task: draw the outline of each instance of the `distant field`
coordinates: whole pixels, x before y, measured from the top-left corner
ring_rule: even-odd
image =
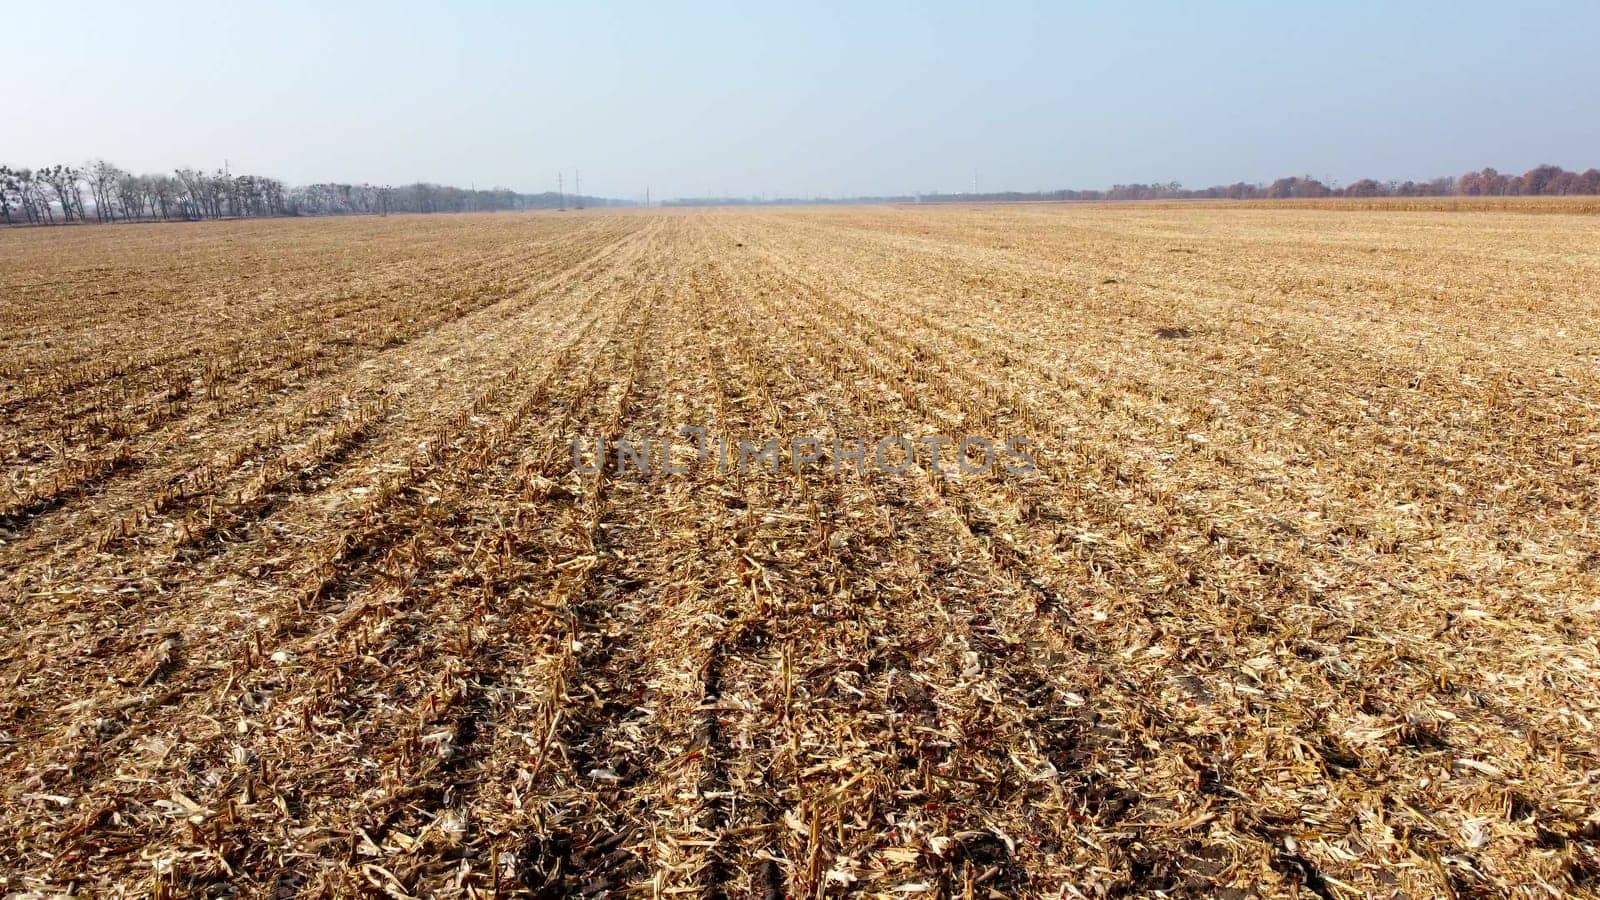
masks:
[[[1342,197],[1295,199],[1291,198],[1238,200],[1182,199],[1138,201],[1020,201],[1003,204],[939,204],[954,208],[960,206],[1021,207],[1051,205],[1063,205],[1087,209],[1111,209],[1177,207],[1193,210],[1210,209],[1247,209],[1420,212],[1510,212],[1544,214],[1581,215],[1600,215],[1600,197],[1583,195],[1560,196],[1453,196],[1431,197]],[[901,203],[896,208],[922,209],[925,204]]]
[[[1600,894],[1600,217],[1459,209],[1498,201],[1344,201],[1335,210],[1274,205],[1056,205],[426,216],[7,230],[0,240],[0,893],[347,895],[1106,897],[1124,894],[1426,897]],[[834,473],[831,453],[796,473],[693,462],[677,474],[575,468],[572,440],[658,438],[688,424],[728,438],[985,436],[1031,440],[1034,471],[936,472],[924,454],[903,472]]]
[[[1255,200],[1249,201],[1203,201],[1223,206],[1236,202],[1240,205],[1261,208],[1294,208],[1339,210],[1438,211],[1509,212],[1584,215],[1600,214],[1600,197],[1590,196],[1525,197],[1515,196],[1453,196],[1449,197],[1401,197]]]

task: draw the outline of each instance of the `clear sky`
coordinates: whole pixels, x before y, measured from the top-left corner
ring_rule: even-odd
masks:
[[[1600,2],[1444,3],[1348,2],[1020,3],[661,3],[375,2],[58,2],[15,0],[0,15],[0,83],[8,104],[0,123],[0,163],[31,166],[104,157],[136,172],[223,165],[290,181],[436,182],[535,191],[554,189],[557,171],[582,170],[584,192],[618,197],[704,195],[838,195],[970,190],[975,169],[980,190],[1025,190],[1178,180],[1191,187],[1301,173],[1347,182],[1359,177],[1418,179],[1489,165],[1518,172],[1543,161],[1578,169],[1600,164]]]

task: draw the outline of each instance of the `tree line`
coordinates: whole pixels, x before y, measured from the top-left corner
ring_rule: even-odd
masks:
[[[264,176],[183,168],[168,174],[133,174],[101,159],[81,166],[55,165],[31,169],[0,165],[0,216],[6,224],[180,220],[279,216],[459,212],[558,208],[563,202],[580,206],[627,205],[607,198],[563,196],[553,192],[526,195],[502,188],[477,190],[421,182],[397,186],[333,183],[288,187],[280,180]]]
[[[1147,184],[1120,184],[1104,190],[1068,190],[974,194],[926,194],[902,199],[923,202],[998,201],[1103,201],[1181,199],[1231,199],[1236,200],[1350,197],[1355,198],[1474,196],[1529,196],[1600,195],[1600,169],[1590,168],[1580,173],[1547,164],[1532,168],[1522,175],[1507,175],[1489,167],[1457,177],[1444,176],[1426,181],[1380,181],[1365,178],[1343,186],[1331,186],[1309,175],[1280,178],[1268,184],[1237,183],[1190,190],[1175,182]]]
[[[1507,175],[1490,168],[1456,177],[1445,176],[1425,181],[1379,181],[1368,178],[1342,186],[1330,186],[1311,176],[1284,177],[1266,184],[1240,182],[1191,190],[1176,182],[1121,184],[1102,190],[1060,190],[1029,192],[937,193],[891,196],[866,196],[822,199],[818,198],[683,198],[667,201],[664,205],[690,206],[713,205],[763,205],[934,202],[1121,201],[1173,199],[1226,199],[1239,200],[1350,197],[1354,198],[1476,196],[1527,196],[1600,195],[1600,169],[1590,168],[1580,173],[1549,165],[1539,165],[1521,175]]]
[[[183,220],[278,216],[308,216],[549,209],[568,204],[579,206],[626,206],[628,201],[553,193],[524,194],[501,188],[477,190],[421,182],[399,186],[335,183],[288,187],[280,180],[263,176],[183,168],[168,174],[133,174],[101,159],[81,166],[55,165],[31,169],[0,165],[0,216],[6,224],[52,224],[57,222]],[[1255,199],[1600,195],[1600,171],[1592,167],[1580,173],[1545,163],[1516,176],[1490,169],[1420,182],[1362,179],[1344,186],[1330,186],[1310,176],[1283,177],[1268,184],[1237,183],[1190,190],[1176,182],[1120,184],[1104,190],[972,193],[813,199],[686,198],[669,201],[664,205],[694,205],[994,201],[1108,201],[1174,199]]]

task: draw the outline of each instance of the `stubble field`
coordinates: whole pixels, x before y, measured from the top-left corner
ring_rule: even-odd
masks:
[[[0,239],[0,893],[309,896],[1101,897],[1122,895],[1541,896],[1600,893],[1600,374],[1600,216],[1178,205],[509,214],[15,230]],[[979,435],[1032,441],[1034,471],[967,473],[921,456],[903,472],[692,465],[681,473],[575,468],[571,441],[668,436],[685,424],[737,439]]]

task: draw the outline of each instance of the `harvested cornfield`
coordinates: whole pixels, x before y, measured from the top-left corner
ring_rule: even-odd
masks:
[[[471,215],[18,230],[0,233],[0,887],[13,894],[332,896],[970,897],[1600,895],[1600,472],[1600,218],[1585,215],[1172,204]],[[985,465],[928,442],[889,465],[860,465],[884,438],[1019,441],[1032,466]],[[777,438],[780,453],[729,466],[723,448]],[[651,443],[641,462],[610,448]]]

